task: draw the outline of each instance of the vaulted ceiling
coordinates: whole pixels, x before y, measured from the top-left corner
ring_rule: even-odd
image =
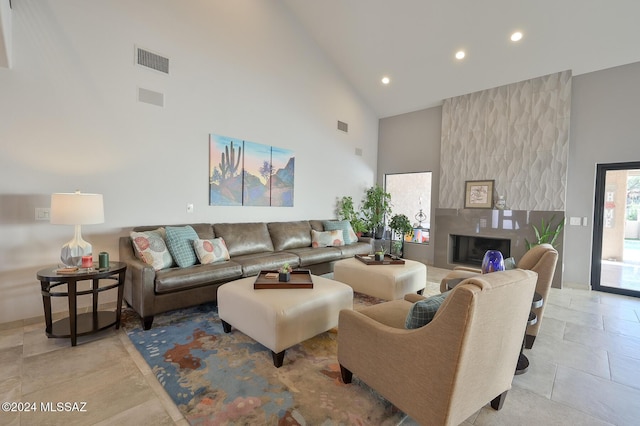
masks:
[[[565,70],[572,70],[573,76],[640,61],[640,0],[364,0],[283,0],[315,41],[380,118],[440,105],[443,99],[541,76]],[[509,36],[516,31],[522,32],[523,39],[513,43]],[[464,60],[456,60],[455,53],[460,50],[467,52]],[[383,76],[391,78],[388,86],[380,83]]]

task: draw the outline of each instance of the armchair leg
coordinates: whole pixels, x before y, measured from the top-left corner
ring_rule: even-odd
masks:
[[[344,367],[345,366],[340,365],[341,376],[343,383],[348,384],[352,383],[352,379],[353,373],[349,370]]]
[[[491,407],[496,410],[500,410],[503,406],[508,391],[505,391],[491,401]]]
[[[535,341],[536,337],[537,336],[525,334],[525,348],[527,349],[531,349]]]

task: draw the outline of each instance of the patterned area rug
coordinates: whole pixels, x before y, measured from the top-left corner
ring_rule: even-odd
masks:
[[[336,425],[396,425],[402,422],[405,415],[354,376],[353,384],[342,384],[337,357],[337,330],[333,329],[288,349],[282,368],[274,368],[270,351],[234,328],[230,334],[224,333],[214,303],[178,310],[156,316],[152,330],[143,331],[136,313],[128,312],[123,316],[124,326],[128,336],[191,425]],[[355,293],[354,309],[382,302],[381,300]]]

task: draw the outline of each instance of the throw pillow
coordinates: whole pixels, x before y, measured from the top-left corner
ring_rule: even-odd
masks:
[[[314,248],[334,246],[341,246],[345,245],[344,238],[342,230],[338,230],[319,232],[320,231],[311,230],[312,247]]]
[[[193,246],[193,241],[200,239],[194,229],[190,226],[185,226],[183,227],[166,227],[166,240],[168,249],[177,265],[180,267],[185,267],[193,265],[198,261]]]
[[[421,300],[413,304],[407,316],[405,323],[405,327],[408,329],[412,329],[419,328],[431,322],[435,315],[438,309],[449,294],[451,292],[449,291],[436,295],[432,296],[426,299]]]
[[[156,230],[141,232],[131,232],[130,236],[136,257],[154,268],[155,271],[173,266],[173,260],[169,252],[165,243],[165,228],[160,228]]]
[[[196,239],[193,244],[197,257],[201,264],[207,264],[222,261],[230,260],[230,256],[223,238],[219,238],[202,240],[203,239]]]
[[[344,220],[342,221],[323,221],[323,226],[325,231],[342,230],[343,234],[344,244],[350,244],[358,241],[357,237],[349,221]]]

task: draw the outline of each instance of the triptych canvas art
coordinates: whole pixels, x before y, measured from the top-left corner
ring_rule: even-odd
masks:
[[[219,135],[210,134],[209,182],[210,192],[210,205],[221,206],[271,206],[292,207],[294,195],[294,181],[295,157],[293,151],[289,150]]]

